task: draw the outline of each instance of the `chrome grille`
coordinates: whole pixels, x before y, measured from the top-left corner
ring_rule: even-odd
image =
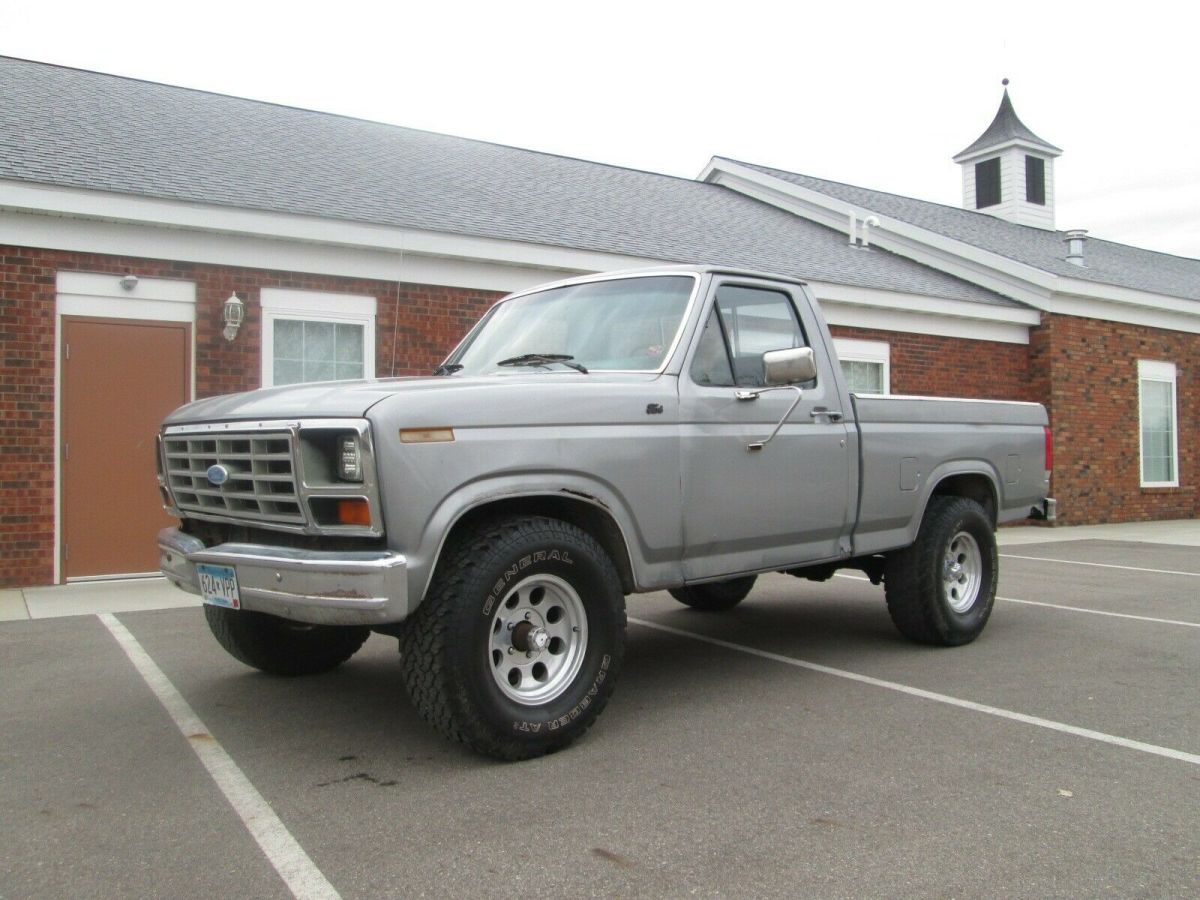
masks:
[[[163,437],[163,452],[167,483],[179,511],[246,521],[305,526],[306,518],[299,498],[292,433],[288,432],[236,433],[168,435]],[[214,485],[207,475],[212,466],[221,466],[229,473],[225,483]]]

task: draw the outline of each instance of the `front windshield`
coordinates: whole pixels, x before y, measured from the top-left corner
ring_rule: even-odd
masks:
[[[695,281],[691,276],[643,276],[578,284],[532,293],[496,305],[465,346],[448,361],[447,369],[469,376],[507,371],[594,371],[598,370],[655,371],[662,366],[680,328]]]

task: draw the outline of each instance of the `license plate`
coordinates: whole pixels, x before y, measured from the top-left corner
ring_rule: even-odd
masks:
[[[240,609],[240,598],[235,568],[228,566],[197,564],[197,573],[203,601],[208,604],[234,609]]]

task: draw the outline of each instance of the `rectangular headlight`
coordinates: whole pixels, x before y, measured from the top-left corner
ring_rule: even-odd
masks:
[[[342,437],[339,442],[338,458],[339,462],[339,476],[343,481],[361,482],[363,478],[362,454],[359,439],[357,435]]]

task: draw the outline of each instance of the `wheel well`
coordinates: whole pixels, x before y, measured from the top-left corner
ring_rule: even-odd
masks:
[[[597,540],[615,565],[620,578],[623,592],[629,595],[636,590],[630,558],[622,532],[607,510],[588,501],[567,496],[537,495],[498,500],[470,509],[453,526],[446,543],[483,521],[511,515],[545,516],[570,523],[583,530]]]
[[[933,490],[933,496],[957,496],[976,501],[984,510],[994,528],[997,521],[997,503],[993,484],[986,476],[976,473],[968,473],[948,477],[939,482]]]

